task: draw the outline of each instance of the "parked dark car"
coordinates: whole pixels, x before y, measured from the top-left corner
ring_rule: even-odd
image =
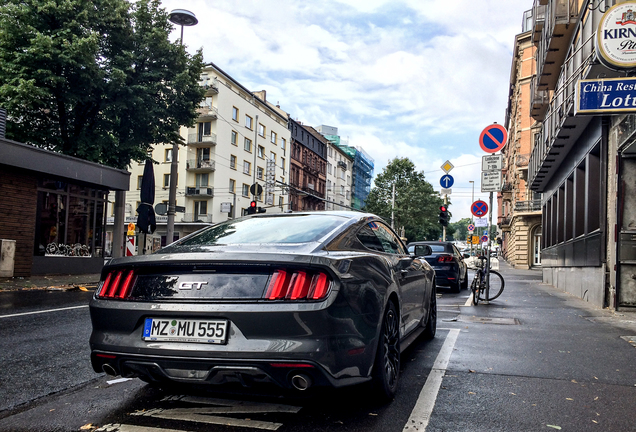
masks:
[[[95,371],[161,383],[208,384],[239,383],[246,386],[262,383],[272,383],[286,389],[304,390],[314,386],[340,387],[371,381],[381,397],[390,399],[397,389],[401,352],[420,334],[435,336],[437,311],[434,271],[426,261],[408,253],[406,247],[386,223],[374,215],[354,212],[308,212],[280,214],[259,214],[210,226],[149,255],[115,259],[103,268],[101,279],[89,307],[93,328],[90,340],[92,366]],[[420,246],[417,253],[428,254],[431,248]]]
[[[444,287],[449,287],[454,292],[460,292],[460,289],[468,289],[468,279],[467,266],[463,258],[469,258],[469,254],[462,254],[452,242],[444,242],[425,241],[409,243],[408,247],[408,252],[415,252],[415,245],[426,245],[430,246],[432,250],[432,254],[425,256],[426,261],[435,269],[437,286]]]

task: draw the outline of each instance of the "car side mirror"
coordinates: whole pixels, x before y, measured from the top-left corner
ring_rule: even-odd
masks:
[[[463,256],[465,258],[470,258],[470,254],[464,253]]]
[[[416,245],[415,247],[414,254],[416,257],[419,256],[427,256],[432,254],[432,250],[430,246],[428,245]]]

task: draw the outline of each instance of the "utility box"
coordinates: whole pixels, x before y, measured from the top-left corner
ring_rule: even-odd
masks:
[[[0,277],[14,277],[14,265],[15,259],[16,241],[14,240],[4,239],[0,239]]]

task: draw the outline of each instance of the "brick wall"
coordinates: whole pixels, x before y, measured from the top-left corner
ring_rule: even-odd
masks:
[[[33,257],[37,203],[37,180],[35,176],[6,166],[0,166],[0,238],[16,240],[16,250],[14,276],[30,276]]]

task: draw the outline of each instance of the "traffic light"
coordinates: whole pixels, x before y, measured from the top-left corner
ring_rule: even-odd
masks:
[[[440,206],[439,221],[440,224],[445,227],[448,226],[449,222],[449,215],[447,207],[443,205],[444,206]]]
[[[249,215],[254,214],[257,212],[257,205],[256,201],[251,201],[249,206],[247,210],[247,214]]]

